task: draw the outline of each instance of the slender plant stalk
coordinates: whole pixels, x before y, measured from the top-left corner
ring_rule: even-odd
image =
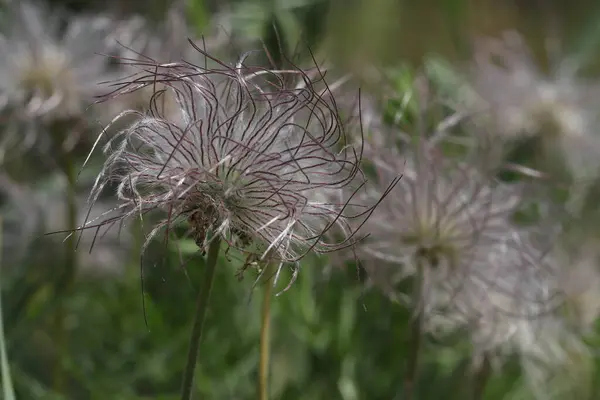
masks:
[[[273,292],[274,267],[274,263],[269,263],[265,272],[266,279],[264,286],[261,321],[260,342],[259,374],[258,387],[258,396],[259,400],[269,400],[268,390],[269,366],[270,356],[270,335],[271,315],[270,317],[272,290]]]
[[[411,324],[411,334],[409,342],[409,353],[407,370],[405,382],[406,392],[406,399],[409,400],[413,398],[414,386],[417,373],[419,354],[421,342],[421,316],[416,314]]]
[[[490,377],[492,371],[490,362],[488,356],[485,356],[481,363],[481,365],[473,371],[472,381],[473,389],[473,395],[472,400],[482,400],[485,392],[485,388]]]
[[[73,286],[77,269],[76,240],[77,218],[76,187],[76,171],[70,156],[67,152],[63,158],[62,163],[62,167],[67,183],[67,191],[65,200],[66,208],[66,223],[67,229],[73,234],[66,240],[65,257],[65,261],[61,275],[56,283],[55,294],[58,302],[55,317],[56,337],[58,350],[54,372],[54,390],[59,393],[63,392],[65,381],[65,372],[62,366],[62,355],[67,354],[67,345],[68,341],[65,323],[66,318],[65,303]]]
[[[6,349],[6,341],[4,333],[2,307],[0,302],[0,363],[3,399],[8,400],[15,400],[15,395],[8,360]],[[2,235],[3,231],[3,224],[2,217],[0,214],[0,274],[1,272],[2,251],[3,239]],[[1,292],[0,294],[0,301],[1,299]]]
[[[407,363],[407,367],[405,379],[405,399],[410,400],[413,398],[414,386],[417,375],[420,347],[421,347],[422,331],[422,310],[420,310],[422,286],[423,286],[423,267],[421,263],[417,263],[417,276],[416,274],[413,290],[413,303],[418,307],[411,323],[410,337],[408,343],[409,350]]]
[[[206,268],[201,288],[197,298],[195,318],[193,324],[189,346],[187,361],[184,373],[181,392],[181,400],[188,400],[192,398],[192,393],[196,366],[198,358],[199,350],[207,308],[214,279],[217,261],[220,248],[220,237],[214,237],[211,242],[209,248],[206,263]]]

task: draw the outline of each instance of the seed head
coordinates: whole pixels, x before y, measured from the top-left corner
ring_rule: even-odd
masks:
[[[446,159],[434,149],[426,148],[426,142],[418,146],[410,146],[405,153],[381,148],[368,148],[366,152],[375,167],[379,181],[384,182],[395,174],[402,174],[402,178],[391,196],[384,201],[367,223],[372,238],[362,245],[364,252],[378,259],[403,266],[403,274],[413,274],[417,264],[438,270],[457,271],[470,263],[477,247],[490,245],[507,235],[508,220],[519,200],[518,194],[499,185],[495,187],[476,171],[465,165],[458,165]],[[380,193],[376,187],[371,187],[372,193]]]
[[[340,191],[360,177],[361,151],[346,145],[344,125],[338,113],[335,101],[319,69],[304,71],[297,68],[279,71],[247,67],[243,57],[235,66],[213,59],[216,67],[211,68],[185,63],[155,64],[139,62],[134,65],[141,71],[135,78],[119,84],[113,97],[160,83],[177,100],[179,117],[173,120],[163,113],[159,104],[163,91],[155,91],[148,114],[135,112],[139,119],[105,144],[107,160],[91,195],[92,204],[109,184],[116,183],[120,204],[113,215],[105,215],[98,222],[90,221],[83,227],[102,226],[159,210],[166,214],[149,235],[149,239],[164,229],[167,234],[183,222],[189,225],[188,233],[203,250],[213,234],[222,237],[229,245],[262,258],[269,256],[284,262],[295,262],[311,251],[328,252],[350,245],[355,235],[349,224],[348,204],[328,201],[331,197],[323,193]],[[335,226],[345,233],[345,237],[337,242],[330,242],[325,236]]]
[[[527,232],[515,225],[514,216],[523,204],[520,185],[495,182],[468,164],[452,161],[446,158],[423,137],[417,143],[405,145],[402,151],[375,146],[366,147],[365,154],[373,163],[379,180],[385,182],[390,175],[402,173],[402,179],[376,209],[364,226],[371,234],[359,247],[362,260],[374,283],[381,286],[396,300],[407,302],[423,315],[423,327],[430,333],[443,334],[460,329],[467,329],[478,354],[506,343],[514,334],[516,327],[557,307],[556,288],[551,286],[554,271],[548,263],[545,252],[530,244]],[[421,287],[418,299],[409,299],[397,289],[399,281],[410,276]],[[368,188],[378,194],[376,186]]]
[[[50,13],[39,5],[23,1],[10,3],[7,23],[7,29],[0,38],[0,53],[8,55],[0,60],[0,96],[4,99],[0,102],[14,111],[20,118],[42,117],[50,119],[76,117],[81,115],[99,93],[97,84],[109,79],[106,59],[94,53],[101,53],[105,51],[104,37],[111,28],[110,20],[103,17],[73,17],[63,31],[58,16]]]
[[[520,334],[532,334],[541,321],[552,318],[563,303],[564,299],[556,280],[556,265],[552,257],[532,240],[529,240],[527,232],[515,230],[511,235],[489,247],[483,249],[469,267],[469,271],[461,277],[451,277],[441,285],[437,285],[432,304],[446,304],[436,318],[429,319],[433,327],[446,331],[458,328],[466,329],[470,335],[475,354],[481,356],[485,354],[501,354],[513,352]]]
[[[477,48],[475,63],[472,73],[473,86],[479,98],[488,104],[492,120],[491,131],[503,140],[526,138],[536,139],[542,154],[554,160],[558,157],[574,178],[587,178],[598,173],[600,148],[600,140],[594,129],[598,121],[595,107],[600,93],[597,85],[577,78],[577,66],[573,60],[567,58],[551,66],[551,70],[547,75],[541,71],[523,40],[516,32],[507,32],[501,40],[490,39],[480,41]],[[556,161],[546,162],[546,167],[552,166]]]

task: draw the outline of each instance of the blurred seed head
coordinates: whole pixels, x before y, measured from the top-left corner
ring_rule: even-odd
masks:
[[[114,98],[161,82],[177,101],[179,118],[172,120],[159,106],[161,91],[154,92],[149,113],[140,114],[137,121],[110,140],[104,148],[107,155],[106,164],[91,195],[92,204],[107,186],[115,183],[120,204],[112,213],[87,223],[86,227],[108,227],[125,219],[142,217],[154,210],[162,210],[167,216],[153,227],[148,240],[162,230],[168,233],[187,221],[189,234],[203,250],[209,241],[211,232],[223,238],[229,245],[262,258],[269,256],[283,262],[295,262],[311,251],[329,252],[352,244],[355,235],[348,220],[356,216],[348,212],[348,203],[331,202],[325,192],[340,191],[362,176],[359,167],[361,152],[347,144],[345,127],[338,113],[335,100],[318,67],[306,71],[296,68],[277,71],[246,66],[246,56],[233,66],[207,56],[214,68],[182,62],[165,64],[138,62],[139,74],[117,85]],[[339,241],[327,239],[327,234],[335,226],[346,234]]]
[[[488,250],[473,267],[470,278],[464,282],[458,291],[446,292],[446,296],[454,295],[445,312],[430,320],[439,329],[450,330],[459,327],[466,328],[470,334],[476,358],[489,357],[495,365],[501,365],[508,356],[516,354],[520,357],[529,390],[539,399],[562,398],[568,395],[587,399],[594,356],[586,344],[582,326],[573,323],[578,316],[570,306],[576,293],[566,276],[579,273],[567,267],[547,240],[538,240],[527,231],[519,231],[502,244]]]
[[[495,187],[467,165],[456,164],[423,142],[417,145],[409,145],[404,153],[384,148],[368,147],[365,152],[375,168],[378,181],[385,182],[397,174],[402,174],[402,178],[392,193],[381,205],[367,223],[371,238],[361,246],[365,253],[380,260],[402,265],[402,275],[414,273],[417,264],[429,268],[446,271],[459,271],[470,263],[477,248],[502,239],[509,234],[509,219],[519,201],[518,192],[501,186]],[[375,187],[369,189],[376,197],[381,192]]]
[[[554,315],[564,301],[564,297],[556,281],[556,264],[554,258],[546,252],[547,245],[541,245],[528,237],[527,232],[515,230],[511,235],[491,246],[482,248],[475,261],[470,264],[469,272],[460,277],[450,277],[432,290],[432,296],[439,297],[441,301],[431,301],[433,305],[437,303],[446,305],[439,309],[437,316],[428,320],[433,330],[444,333],[457,329],[469,332],[475,355],[480,357],[492,355],[501,356],[518,350],[515,343],[522,333],[531,334],[542,320]]]
[[[535,60],[521,37],[515,32],[506,32],[502,39],[489,39],[480,41],[476,50],[475,64],[471,75],[474,88],[480,98],[487,103],[492,124],[490,130],[504,141],[529,137],[537,139],[542,146],[537,149],[542,151],[548,159],[546,166],[550,166],[558,156],[574,178],[579,179],[597,175],[600,164],[600,137],[596,131],[597,119],[596,106],[600,97],[600,87],[592,83],[576,78],[576,67],[570,59],[565,59],[553,67],[549,74],[544,74],[536,64]]]
[[[111,28],[110,20],[103,17],[71,17],[66,27],[62,29],[60,16],[52,13],[38,4],[24,1],[11,3],[9,7],[10,12],[5,22],[6,30],[0,38],[0,52],[11,56],[0,59],[0,95],[3,99],[2,104],[14,111],[16,118],[24,119],[39,118],[51,120],[81,116],[87,106],[93,102],[94,96],[99,94],[98,83],[109,79],[106,59],[98,54],[105,51],[104,38]]]
[[[515,223],[515,214],[522,208],[526,184],[508,184],[493,180],[471,164],[446,158],[440,149],[421,136],[399,148],[370,142],[365,149],[365,157],[372,162],[378,181],[385,182],[395,174],[402,174],[402,179],[364,225],[370,236],[359,246],[360,256],[372,281],[396,300],[407,303],[423,314],[425,330],[440,336],[466,328],[478,355],[507,345],[519,327],[556,309],[562,300],[556,284],[555,260],[548,258],[547,250],[551,247],[555,232],[547,229],[548,243],[538,243],[530,239],[537,230],[534,225],[526,230]],[[409,278],[422,279],[419,299],[410,298],[397,288],[401,280]],[[377,186],[369,186],[371,193],[378,194]]]

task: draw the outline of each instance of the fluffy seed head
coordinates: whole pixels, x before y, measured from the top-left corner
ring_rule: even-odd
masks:
[[[518,194],[493,185],[471,168],[454,164],[432,149],[426,148],[427,144],[422,142],[422,148],[417,150],[412,146],[404,153],[380,149],[368,148],[367,152],[376,169],[379,181],[384,182],[395,174],[402,174],[402,178],[391,196],[384,201],[367,223],[372,238],[361,246],[367,254],[379,259],[402,265],[410,273],[418,264],[441,270],[452,271],[459,270],[470,263],[477,248],[494,242],[506,235],[508,219],[518,203]],[[374,194],[379,192],[375,187]]]
[[[514,214],[521,208],[521,189],[504,183],[493,181],[469,165],[448,160],[424,138],[419,138],[418,143],[405,145],[402,152],[375,145],[365,148],[365,155],[373,162],[378,179],[386,181],[386,176],[402,173],[402,178],[390,194],[375,211],[365,226],[371,235],[359,246],[361,257],[374,283],[383,287],[394,299],[406,302],[423,314],[423,327],[429,332],[442,335],[458,329],[467,329],[479,354],[506,342],[514,335],[516,327],[538,317],[557,305],[556,289],[550,286],[554,270],[548,265],[545,252],[530,244],[524,231],[515,225]],[[412,277],[415,284],[420,285],[419,298],[406,299],[396,284],[408,277]],[[377,187],[369,187],[377,193]]]
[[[248,67],[243,57],[235,66],[211,59],[216,66],[211,68],[185,63],[156,64],[139,62],[134,65],[141,71],[137,76],[117,85],[116,96],[160,83],[177,100],[179,117],[169,120],[160,107],[161,91],[155,91],[148,114],[138,114],[138,120],[106,143],[107,162],[91,195],[92,204],[107,185],[115,182],[120,205],[113,215],[105,215],[97,222],[88,222],[85,226],[104,226],[131,217],[142,216],[154,210],[162,210],[167,216],[152,229],[150,238],[164,228],[168,233],[183,221],[189,224],[189,233],[202,249],[208,244],[210,232],[220,236],[231,245],[261,257],[273,257],[283,262],[295,262],[310,251],[327,252],[349,245],[353,240],[354,233],[349,224],[348,204],[328,201],[328,192],[339,191],[361,177],[359,166],[361,153],[346,144],[344,125],[339,116],[334,98],[318,68],[306,72],[296,68],[280,71]],[[346,236],[338,242],[329,242],[325,236],[336,225]]]
[[[6,21],[7,31],[0,38],[0,53],[8,55],[0,60],[0,95],[3,99],[2,103],[14,110],[21,118],[41,117],[53,119],[80,116],[88,105],[92,103],[95,95],[99,94],[97,84],[109,79],[106,59],[94,53],[102,53],[105,49],[104,37],[110,30],[110,21],[102,17],[77,17],[72,19],[63,32],[58,17],[45,15],[48,11],[28,2],[14,2],[9,5],[9,13],[10,19]]]
[[[533,240],[529,240],[526,232],[517,231],[489,247],[484,247],[474,262],[470,264],[468,272],[462,276],[452,276],[437,286],[431,304],[444,304],[443,311],[429,321],[435,329],[446,331],[458,328],[465,329],[469,332],[475,353],[479,355],[487,354],[511,353],[517,347],[515,343],[520,335],[533,333],[541,321],[553,315],[563,303],[563,296],[556,283],[556,266],[553,259],[540,247],[535,245]]]
[[[484,101],[489,107],[492,125],[490,130],[504,140],[508,140],[527,137],[536,139],[546,157],[558,156],[574,178],[588,178],[590,174],[597,174],[599,166],[600,138],[596,133],[595,127],[598,122],[595,107],[600,93],[598,85],[576,78],[577,67],[570,58],[553,65],[549,74],[543,73],[521,37],[516,32],[507,32],[501,40],[492,39],[481,40],[477,49],[475,63],[472,73],[472,82],[479,99]],[[545,166],[552,166],[553,161]]]

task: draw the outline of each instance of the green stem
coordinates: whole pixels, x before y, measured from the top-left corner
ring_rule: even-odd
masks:
[[[15,395],[6,349],[6,341],[3,323],[3,315],[1,303],[0,304],[0,364],[3,398],[6,400],[15,400]],[[3,222],[2,215],[0,215],[0,273],[1,271],[2,252],[3,240],[2,234],[3,232]],[[0,301],[1,299],[1,290],[0,291]],[[0,290],[2,286],[0,285]]]
[[[258,392],[259,400],[269,400],[268,390],[269,364],[270,358],[270,330],[271,320],[270,316],[272,291],[273,291],[273,281],[274,277],[273,264],[269,263],[265,272],[266,280],[264,284],[263,300],[261,316],[260,347],[259,369]]]
[[[181,392],[181,400],[191,400],[193,387],[195,372],[204,323],[211,291],[214,279],[217,261],[220,248],[220,237],[214,237],[210,244],[207,257],[205,274],[201,289],[198,294],[195,318],[193,324],[188,353],[187,361],[184,373]]]
[[[405,387],[406,399],[409,400],[413,398],[415,380],[416,380],[419,361],[419,354],[421,345],[422,331],[422,309],[417,309],[415,314],[411,323],[410,337],[408,343],[409,348],[408,353],[407,367],[405,379]],[[420,305],[422,301],[421,299],[423,282],[423,278],[422,263],[418,262],[417,265],[417,276],[416,274],[413,290],[413,303],[416,307]]]
[[[480,366],[473,371],[473,400],[482,400],[485,392],[485,388],[490,377],[492,371],[490,362],[488,356],[484,356]]]
[[[55,322],[57,346],[58,351],[56,357],[56,366],[54,370],[54,389],[59,393],[63,392],[65,380],[65,372],[62,367],[62,357],[67,353],[67,347],[68,341],[65,323],[66,317],[65,303],[69,295],[74,282],[77,269],[76,244],[77,236],[77,213],[76,190],[76,171],[72,161],[68,154],[64,156],[62,168],[67,181],[66,206],[66,225],[71,234],[66,243],[64,263],[62,273],[56,284],[55,293],[58,302],[55,317]]]

